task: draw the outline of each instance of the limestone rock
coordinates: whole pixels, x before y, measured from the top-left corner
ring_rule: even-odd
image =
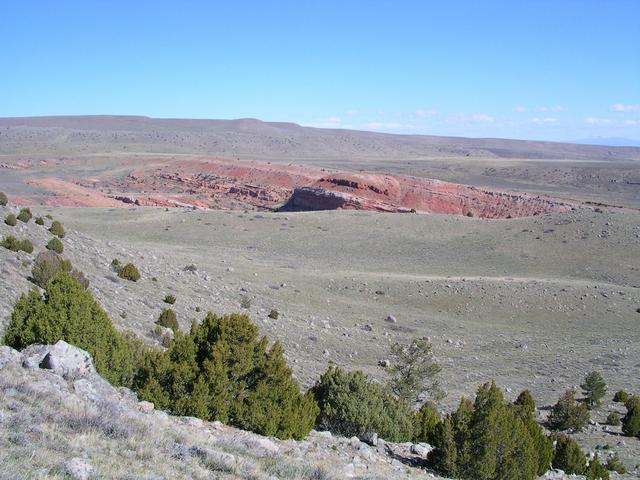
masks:
[[[62,340],[52,346],[48,346],[48,350],[39,364],[40,368],[52,370],[55,373],[65,378],[77,378],[82,377],[90,373],[95,373],[95,371],[90,354],[83,350],[69,344]]]

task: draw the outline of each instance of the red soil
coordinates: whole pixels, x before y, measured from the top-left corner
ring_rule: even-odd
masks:
[[[484,218],[502,218],[526,216],[568,210],[575,205],[547,197],[483,189],[436,180],[378,173],[359,173],[274,163],[246,162],[206,158],[195,158],[186,160],[172,160],[141,167],[122,178],[101,180],[93,178],[77,182],[83,186],[54,179],[42,179],[35,182],[62,195],[49,200],[49,203],[91,206],[125,206],[129,204],[165,206],[193,206],[201,208],[259,208],[293,210],[355,209],[395,212],[441,213],[478,216]]]

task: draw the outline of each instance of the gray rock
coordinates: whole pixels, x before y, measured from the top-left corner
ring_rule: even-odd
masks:
[[[360,440],[368,445],[375,446],[378,444],[378,434],[374,432],[370,433],[366,433],[360,436]]]
[[[426,458],[429,453],[433,448],[432,446],[426,443],[420,443],[416,444],[412,444],[410,448],[410,452],[415,455],[417,455],[421,457]]]
[[[138,406],[139,410],[143,412],[148,413],[153,411],[155,407],[153,403],[152,402],[144,401],[140,401],[139,403],[138,401]]]
[[[95,473],[95,470],[92,466],[88,461],[88,460],[77,457],[75,457],[68,460],[64,463],[64,469],[67,474],[72,478],[76,480],[87,480],[93,477]]]
[[[20,353],[16,350],[10,347],[6,346],[0,346],[0,368],[2,368],[6,365],[13,364],[18,364],[21,358]]]
[[[395,316],[391,315],[389,315],[388,317],[387,315],[386,321],[390,323],[397,323],[397,320]]]
[[[66,379],[83,377],[90,373],[95,373],[95,371],[90,354],[61,340],[52,346],[48,346],[48,350],[39,365],[41,368],[50,370]]]

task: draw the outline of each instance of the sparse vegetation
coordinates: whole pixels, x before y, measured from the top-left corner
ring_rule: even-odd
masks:
[[[56,220],[54,221],[53,221],[49,230],[52,234],[62,239],[65,235],[65,231],[63,226],[61,222],[60,222]]]
[[[589,420],[589,413],[585,404],[576,402],[574,390],[567,390],[553,407],[548,419],[549,427],[554,430],[572,430],[578,432],[584,428]]]
[[[4,192],[0,192],[0,206],[6,206],[8,202],[8,198],[6,194]]]
[[[5,217],[4,223],[7,225],[12,226],[16,226],[17,224],[17,219],[15,215],[11,213]]]
[[[17,219],[24,223],[27,223],[32,218],[32,214],[29,208],[22,208],[17,216]]]
[[[35,219],[35,224],[40,225],[38,226],[42,226],[44,225],[44,221],[43,217],[40,217],[40,216]]]
[[[133,282],[137,282],[141,277],[139,272],[136,266],[132,263],[128,263],[117,271],[119,277]]]
[[[606,465],[606,469],[610,471],[614,471],[621,475],[626,474],[627,470],[625,466],[620,459],[618,454],[614,453],[615,454],[607,459]]]
[[[160,326],[171,329],[176,334],[179,330],[179,324],[175,312],[171,309],[163,309],[158,319],[155,323]]]
[[[22,239],[20,240],[15,237],[10,235],[4,237],[0,243],[0,245],[9,250],[16,252],[23,251],[27,253],[33,253],[33,246],[32,242],[28,239]]]
[[[167,294],[164,299],[163,301],[168,304],[172,304],[171,305],[175,304],[176,300],[176,298],[175,296],[171,294]]]
[[[49,250],[51,250],[59,254],[62,254],[64,247],[62,243],[58,237],[54,237],[47,243],[46,248]]]
[[[599,372],[593,371],[588,374],[581,385],[587,406],[590,409],[596,406],[600,405],[602,399],[606,393],[607,389],[607,385]]]

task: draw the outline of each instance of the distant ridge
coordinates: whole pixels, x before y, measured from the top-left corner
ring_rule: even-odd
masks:
[[[640,148],[636,146],[616,146],[491,138],[474,138],[421,135],[403,135],[365,131],[306,127],[286,122],[267,122],[250,118],[226,120],[220,119],[159,119],[142,116],[93,115],[79,116],[8,117],[0,119],[0,153],[52,154],[52,146],[63,146],[66,154],[79,154],[102,151],[107,147],[110,151],[179,153],[250,157],[258,159],[341,158],[397,158],[480,157],[536,159],[611,160],[640,160]]]

